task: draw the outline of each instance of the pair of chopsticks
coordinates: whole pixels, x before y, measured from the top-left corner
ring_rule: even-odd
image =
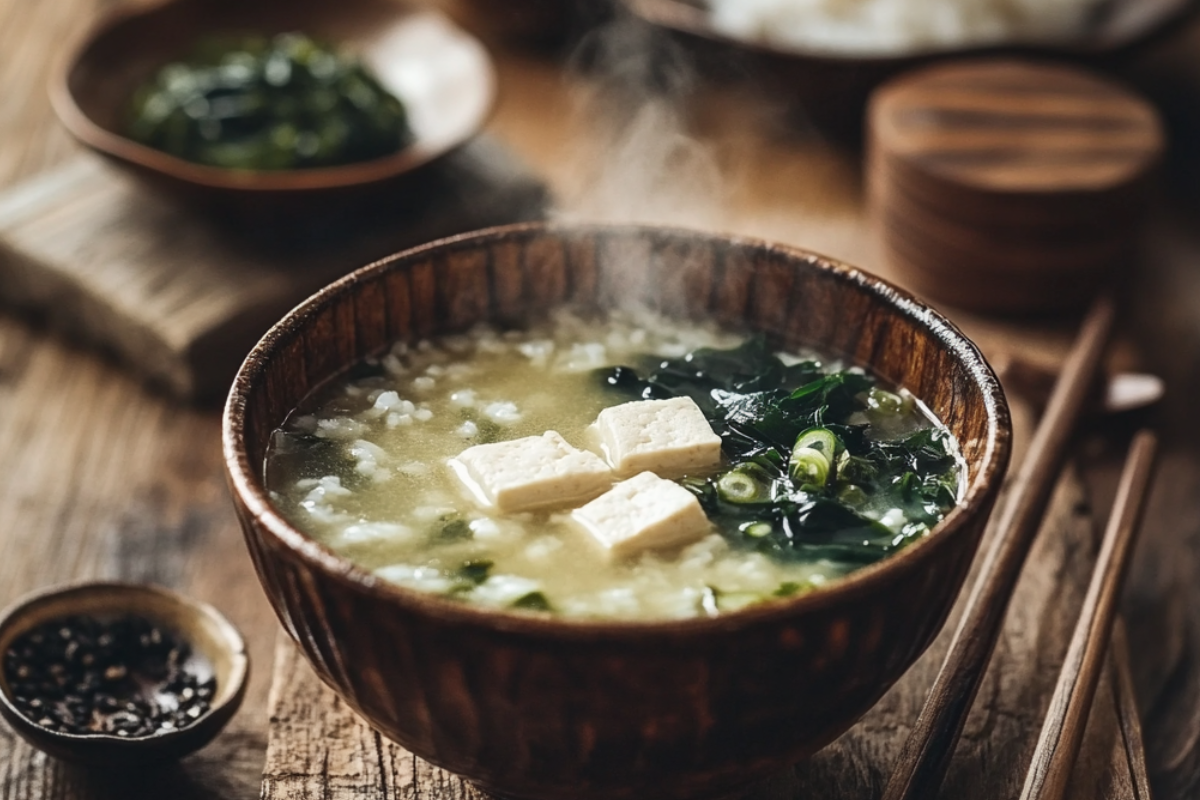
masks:
[[[1068,454],[1068,447],[1097,378],[1115,321],[1115,302],[1107,293],[1096,300],[1086,317],[1037,428],[1029,452],[1012,481],[1002,513],[947,656],[883,794],[883,800],[927,800],[936,797],[999,636],[1013,592]],[[1077,754],[1108,645],[1122,583],[1144,508],[1157,446],[1155,434],[1143,430],[1135,438],[1126,462],[1100,552],[1020,800],[1061,800]]]

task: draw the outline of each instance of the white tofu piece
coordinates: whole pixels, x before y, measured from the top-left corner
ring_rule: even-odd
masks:
[[[473,446],[465,450],[449,462],[454,472],[483,506],[492,507],[502,513],[575,505],[596,497],[611,486],[613,477],[609,466],[596,454],[574,448],[556,431],[548,431],[544,435]]]
[[[675,478],[690,474],[715,470],[721,463],[721,438],[714,433],[699,407],[690,397],[680,397],[666,400],[635,401],[607,408],[601,411],[594,425],[602,450],[618,476],[625,477],[650,470],[663,477]]]
[[[589,533],[605,550],[611,559],[622,559],[646,550],[677,546],[698,540],[710,532],[711,525],[695,496],[678,484],[649,472],[645,472],[618,484],[604,494],[571,513],[571,519]]]

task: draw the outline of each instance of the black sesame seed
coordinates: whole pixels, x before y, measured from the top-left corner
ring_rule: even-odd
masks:
[[[72,733],[105,733],[126,738],[142,737],[184,728],[208,711],[216,682],[211,678],[201,679],[187,668],[192,648],[168,630],[156,626],[144,618],[129,616],[110,620],[81,617],[61,619],[38,628],[18,639],[3,655],[2,664],[17,709],[47,729]]]

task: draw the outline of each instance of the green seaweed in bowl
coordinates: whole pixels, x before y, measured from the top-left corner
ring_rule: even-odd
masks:
[[[188,59],[167,64],[137,90],[131,102],[127,132],[134,140],[194,163],[228,169],[273,171],[337,166],[379,158],[398,152],[413,139],[404,103],[387,91],[358,58],[299,33],[283,33],[270,38],[250,36],[203,39]]]

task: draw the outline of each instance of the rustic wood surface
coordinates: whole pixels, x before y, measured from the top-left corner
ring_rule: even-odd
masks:
[[[1006,501],[996,512],[992,539],[978,560],[977,576],[963,600],[962,618],[955,630],[948,654],[930,690],[927,701],[895,762],[883,795],[886,800],[917,800],[934,795],[943,783],[967,719],[1015,598],[1016,585],[1024,572],[1036,537],[1045,522],[1055,484],[1070,457],[1070,445],[1082,423],[1112,339],[1116,309],[1114,299],[1106,293],[1094,302],[1084,321],[1033,433],[1026,457],[1010,471]],[[1028,567],[1034,572],[1045,566],[1036,562]]]
[[[1102,670],[1106,664],[1124,581],[1141,528],[1141,524],[1153,477],[1158,441],[1152,430],[1144,429],[1136,435],[1128,456],[1085,597],[1025,781],[1021,800],[1062,800],[1067,796],[1074,766],[1081,748]],[[1119,676],[1114,679],[1118,692],[1124,687]]]
[[[544,188],[508,150],[489,138],[481,138],[430,167],[416,179],[377,199],[374,213],[350,229],[318,233],[301,248],[264,240],[162,200],[123,172],[92,155],[82,155],[0,194],[0,300],[45,314],[59,329],[108,348],[127,366],[183,400],[221,400],[239,364],[259,337],[286,311],[355,264],[363,264],[433,238],[542,216],[546,203]],[[430,198],[398,215],[379,213],[413,191]]]
[[[103,356],[65,343],[36,320],[11,312],[0,315],[0,456],[7,467],[0,502],[0,604],[35,588],[70,579],[106,576],[163,583],[218,605],[245,632],[255,664],[244,708],[212,746],[177,765],[146,773],[106,774],[81,771],[48,760],[0,727],[0,799],[253,797],[260,792],[270,719],[267,700],[277,627],[246,558],[221,474],[217,417],[213,412],[189,410],[147,389]],[[555,64],[518,53],[499,51],[501,102],[490,131],[533,163],[575,215],[689,223],[802,244],[871,268],[879,267],[863,233],[858,171],[853,156],[830,144],[776,133],[776,110],[733,92],[706,93],[687,137],[676,109],[663,103],[607,104],[593,83],[568,88]],[[1174,201],[1155,215],[1151,246],[1130,299],[1129,334],[1170,387],[1161,418],[1166,452],[1125,606],[1132,657],[1129,672],[1143,718],[1151,782],[1159,798],[1184,800],[1200,792],[1200,631],[1200,524],[1200,426],[1194,414],[1200,355],[1200,240],[1189,212]],[[48,69],[65,39],[80,32],[109,0],[60,0],[51,4],[0,0],[0,185],[11,186],[78,154],[51,114],[44,90]],[[986,776],[964,763],[952,771],[944,797],[967,797],[982,780],[1016,792],[1048,694],[999,669],[989,672],[963,746],[990,755]],[[901,733],[892,719],[915,719],[922,691],[894,692],[842,741],[849,750],[826,751],[772,787],[778,797],[795,797],[802,787],[864,786],[872,797],[885,777],[861,766],[879,762],[880,750]],[[1020,587],[1041,603],[1021,603],[1012,623],[1040,645],[1035,667],[1052,678],[1067,643],[1057,612],[1078,605],[1083,585],[1032,572]],[[1061,356],[1069,324],[1050,322],[1017,326],[955,314],[993,355],[1015,349],[1050,362]],[[1056,496],[1056,536],[1042,536],[1033,558],[1072,562],[1096,543],[1079,481],[1067,481]],[[1127,695],[1105,681],[1094,714],[1113,747],[1080,767],[1090,776],[1111,776],[1141,735]],[[352,729],[353,723],[300,672],[278,691],[311,698],[309,732]],[[1114,482],[1109,451],[1122,452],[1098,439],[1085,442],[1087,484],[1099,512]],[[423,774],[399,762],[377,781],[356,778],[374,768],[367,762],[345,782],[369,796],[412,796],[394,776]],[[296,797],[322,773],[286,774],[269,768],[277,797]],[[430,774],[424,797],[454,797],[461,785]],[[1146,797],[1146,783],[1127,762],[1122,797]],[[360,751],[369,762],[374,740],[368,737]],[[1196,54],[1175,42],[1180,58]]]

